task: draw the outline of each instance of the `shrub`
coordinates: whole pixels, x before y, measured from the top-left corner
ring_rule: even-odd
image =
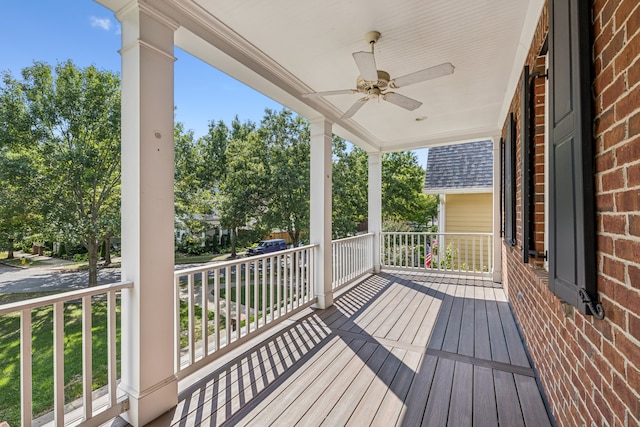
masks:
[[[73,255],[73,261],[76,262],[83,262],[88,260],[88,253],[80,254],[77,253]]]
[[[199,255],[207,252],[207,248],[205,244],[205,240],[199,236],[186,234],[182,238],[177,244],[176,248],[179,252],[190,255]]]

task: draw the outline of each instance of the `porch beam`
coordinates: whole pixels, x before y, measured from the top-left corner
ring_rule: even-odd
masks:
[[[381,160],[382,154],[379,152],[368,152],[368,231],[374,234],[373,252],[371,255],[373,258],[373,269],[375,273],[381,272],[380,259],[380,241],[382,229],[382,167]]]
[[[173,137],[174,103],[174,32],[177,26],[156,13],[143,3],[135,1],[120,11],[116,16],[122,24],[122,198],[122,280],[134,282],[133,288],[122,292],[122,378],[119,388],[129,396],[129,409],[123,416],[131,425],[138,426],[144,425],[176,406],[178,394],[177,380],[174,374],[174,323],[173,314],[175,306],[173,288],[174,246],[174,160]]]
[[[327,308],[333,304],[332,277],[332,158],[332,123],[324,118],[310,120],[310,131],[311,135],[310,152],[310,243],[319,245],[316,250],[316,263],[314,272],[315,294],[317,298],[317,306],[322,309]]]

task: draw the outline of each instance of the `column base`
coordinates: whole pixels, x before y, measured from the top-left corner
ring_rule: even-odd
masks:
[[[314,307],[321,309],[325,309],[333,305],[333,292],[332,292],[325,294],[321,295],[317,295],[317,302]]]
[[[501,271],[495,271],[493,272],[493,276],[492,278],[494,283],[502,283]]]
[[[178,400],[178,382],[176,377],[170,377],[163,382],[150,389],[142,392],[138,392],[129,388],[125,385],[121,384],[119,388],[129,396],[129,409],[120,416],[135,427],[144,426],[168,411],[176,407]]]

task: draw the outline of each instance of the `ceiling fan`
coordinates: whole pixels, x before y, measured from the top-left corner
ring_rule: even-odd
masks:
[[[374,46],[380,37],[380,33],[376,31],[370,31],[365,34],[365,40],[371,45],[371,52],[354,52],[353,57],[360,73],[356,81],[356,89],[337,90],[302,94],[301,96],[306,98],[345,94],[366,94],[363,98],[358,99],[343,115],[342,119],[351,118],[369,99],[382,99],[410,111],[417,109],[423,104],[416,100],[387,89],[394,89],[452,74],[455,68],[451,63],[445,63],[405,75],[394,79],[385,71],[377,69],[374,54]]]

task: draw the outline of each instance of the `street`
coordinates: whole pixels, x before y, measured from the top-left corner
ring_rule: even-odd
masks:
[[[59,267],[41,266],[43,267],[32,267],[27,269],[12,267],[0,264],[0,294],[11,293],[55,291],[79,289],[87,288],[88,279],[88,270],[76,272],[61,272]],[[98,270],[98,280],[99,284],[115,283],[120,281],[120,268],[107,268]]]

